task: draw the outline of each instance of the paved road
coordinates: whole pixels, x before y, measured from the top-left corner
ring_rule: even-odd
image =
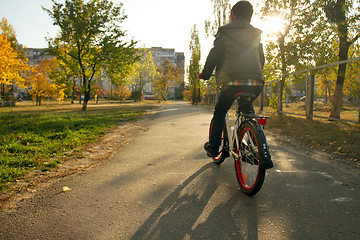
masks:
[[[202,148],[207,135],[211,113],[201,108],[192,106],[183,102],[176,102],[166,106],[150,120],[145,123],[145,127],[133,133],[131,142],[120,150],[109,160],[81,174],[72,175],[54,183],[51,187],[37,193],[34,197],[20,203],[18,208],[11,212],[0,212],[0,239],[187,239],[350,239],[359,239],[360,233],[359,227],[360,217],[359,202],[360,198],[359,179],[357,170],[329,159],[326,155],[298,146],[291,146],[276,142],[268,133],[268,138],[275,167],[267,172],[265,183],[261,191],[255,197],[248,197],[240,192],[234,172],[233,161],[229,158],[221,167],[210,162]],[[61,192],[63,186],[71,187],[71,191]]]

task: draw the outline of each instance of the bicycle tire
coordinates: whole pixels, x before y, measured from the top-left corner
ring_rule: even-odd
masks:
[[[220,152],[218,156],[214,157],[212,157],[213,162],[219,165],[223,163],[226,158],[229,157],[228,148],[228,141],[227,136],[226,127],[225,124],[222,133],[222,137],[221,144],[219,148]],[[209,131],[209,138],[211,134],[211,128],[213,121],[212,119],[211,121]]]
[[[239,150],[235,145],[235,151],[243,158],[239,159],[235,159],[235,171],[238,182],[242,191],[247,195],[251,196],[259,192],[264,182],[265,178],[266,169],[261,164],[265,158],[262,139],[255,123],[248,122],[244,122],[240,127],[237,133],[239,141]]]

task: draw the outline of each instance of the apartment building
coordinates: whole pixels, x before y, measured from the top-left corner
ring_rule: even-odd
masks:
[[[32,66],[39,65],[39,63],[43,60],[48,59],[52,59],[54,56],[48,54],[46,48],[25,48],[25,54],[28,59],[28,61],[27,63]]]
[[[175,52],[175,49],[173,48],[151,47],[153,48],[148,48],[147,51],[151,51],[153,56],[153,60],[156,67],[160,67],[162,63],[166,60],[168,60],[176,67],[185,71],[185,56],[183,52]],[[182,88],[184,87],[183,84],[178,84],[178,85],[170,87],[168,97],[169,99],[173,99],[181,97]],[[144,91],[146,96],[146,94],[150,94],[153,92],[151,83],[148,83],[145,87]],[[184,80],[185,75],[183,75],[182,78]]]
[[[175,52],[175,49],[171,48],[153,47],[152,48],[148,48],[147,50],[152,52],[154,62],[157,67],[161,65],[163,61],[168,60],[175,66],[181,69],[184,68],[184,59],[185,61],[184,53],[182,52]]]

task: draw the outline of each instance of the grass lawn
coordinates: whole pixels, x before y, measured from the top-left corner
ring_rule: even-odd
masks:
[[[286,135],[292,138],[300,141],[304,144],[323,151],[347,157],[353,160],[356,166],[360,168],[360,125],[354,123],[334,121],[330,121],[322,118],[313,118],[313,120],[308,120],[304,117],[284,114],[282,116],[278,116],[269,108],[264,108],[265,115],[270,115],[271,119],[268,121],[267,128],[278,135]],[[340,118],[357,122],[358,118],[358,107],[348,105],[343,107]],[[329,117],[331,109],[329,105],[325,105],[321,102],[314,102],[314,115],[316,116]],[[304,103],[294,103],[284,107],[283,111],[291,113],[305,114],[305,107],[300,104]]]
[[[359,113],[359,106],[357,106],[349,104],[344,104],[344,105],[341,112],[341,119],[351,121],[357,122],[358,121]],[[314,107],[313,114],[314,116],[325,117],[330,117],[331,107],[330,103],[326,104],[320,101],[314,101]],[[304,115],[306,114],[305,107],[305,102],[295,102],[297,103],[293,103],[283,104],[283,111],[285,112],[299,114]],[[263,110],[268,111],[274,111],[267,107]]]
[[[313,148],[338,155],[344,156],[351,159],[357,167],[360,167],[360,129],[359,125],[350,123],[338,122],[319,119],[308,120],[304,117],[284,115],[278,116],[273,113],[269,114],[265,114],[271,117],[268,122],[266,129],[275,134],[281,136],[286,136],[290,139],[295,139],[300,142]]]
[[[40,107],[36,107],[33,102],[20,102],[14,107],[0,108],[0,193],[8,185],[20,178],[31,170],[38,169],[46,172],[49,168],[57,166],[61,161],[55,156],[60,156],[66,152],[96,140],[103,136],[109,128],[113,127],[125,121],[132,121],[154,109],[158,105],[153,102],[147,102],[129,103],[121,103],[101,102],[98,104],[89,103],[88,108],[85,112],[81,110],[82,105],[68,103],[61,105],[55,102],[46,102]]]

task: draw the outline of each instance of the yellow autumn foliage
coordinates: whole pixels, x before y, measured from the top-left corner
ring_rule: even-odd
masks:
[[[19,53],[12,48],[5,34],[1,34],[0,37],[0,84],[9,85],[15,84],[21,88],[25,88],[25,79],[21,75],[22,72],[30,70],[30,66],[25,64],[25,62],[18,57]]]
[[[54,59],[49,59],[41,61],[39,65],[30,72],[29,73],[27,83],[28,87],[30,88],[29,93],[36,102],[36,105],[40,106],[42,101],[48,98],[52,98],[57,100],[61,105],[65,97],[64,90],[64,85],[58,85],[50,80],[50,76],[51,72],[57,67],[57,62],[56,58],[52,58]]]

